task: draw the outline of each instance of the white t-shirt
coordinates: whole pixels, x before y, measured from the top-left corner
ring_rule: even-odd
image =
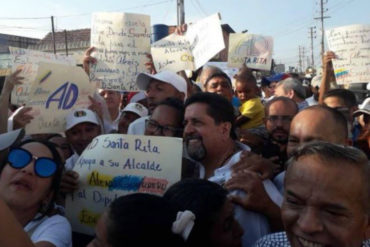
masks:
[[[306,100],[309,105],[310,106],[319,104],[317,103],[319,102],[314,99],[314,95],[312,95],[312,96],[306,99]]]
[[[235,218],[239,223],[244,230],[244,234],[242,238],[242,247],[249,247],[253,245],[257,240],[271,232],[269,222],[266,216],[262,214],[248,210],[246,210],[240,206],[235,205]],[[215,170],[213,176],[207,179],[208,180],[222,185],[231,178],[232,166],[240,160],[240,156],[241,152],[237,152],[221,167]],[[267,193],[273,202],[280,207],[283,200],[282,196],[271,180],[267,179],[262,182]],[[236,190],[229,193],[233,195],[245,196],[245,192],[240,190]],[[243,150],[247,150],[250,151],[250,149],[247,145],[237,142],[239,147]],[[204,168],[205,167],[201,166],[201,178],[204,178]]]
[[[29,234],[32,242],[35,243],[44,241],[49,242],[57,247],[72,247],[72,238],[71,227],[68,221],[65,217],[59,215],[55,215],[50,217],[46,216],[41,219],[37,221],[31,221],[24,227],[24,231]],[[39,218],[39,214],[35,216]]]
[[[74,167],[79,157],[80,156],[76,153],[73,154],[73,155],[66,160],[65,165],[65,170],[68,171],[73,170]]]
[[[136,135],[144,135],[145,131],[145,124],[146,120],[150,118],[150,116],[146,116],[137,119],[129,125],[127,134]]]

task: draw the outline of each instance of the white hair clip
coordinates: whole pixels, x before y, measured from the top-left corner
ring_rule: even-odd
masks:
[[[173,222],[172,227],[172,231],[173,233],[181,235],[185,241],[187,240],[194,225],[195,216],[191,211],[187,210],[183,211],[179,211],[177,214],[176,221]]]

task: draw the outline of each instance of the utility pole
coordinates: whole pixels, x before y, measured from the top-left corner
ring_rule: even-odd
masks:
[[[185,15],[184,4],[184,0],[177,0],[177,25],[180,26],[183,24],[185,24]]]
[[[320,17],[313,18],[315,19],[319,19],[321,22],[321,54],[322,58],[325,51],[325,46],[324,39],[325,35],[324,24],[324,19],[331,18],[328,16],[324,16],[324,13],[328,11],[328,8],[324,9],[324,4],[326,4],[328,3],[328,0],[324,0],[320,0]],[[323,2],[325,1],[325,3]]]
[[[51,16],[52,31],[52,35],[53,45],[54,54],[56,54],[56,48],[55,37],[54,22],[54,18],[55,17]]]
[[[302,62],[302,68],[301,72],[304,72],[305,70],[305,66],[306,68],[305,63],[305,47],[302,47],[302,52],[301,56]]]
[[[299,46],[299,72],[302,72],[302,61],[301,50],[301,46]]]
[[[66,56],[68,56],[68,47],[67,36],[67,32],[68,31],[64,30],[65,40],[65,44]]]
[[[315,27],[310,27],[310,31],[311,47],[311,65],[313,69],[315,65],[314,64],[314,50],[313,39],[316,38],[316,27],[314,26]]]

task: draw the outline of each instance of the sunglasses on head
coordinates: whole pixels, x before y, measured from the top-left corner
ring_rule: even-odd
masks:
[[[44,157],[37,157],[33,155],[28,151],[24,149],[20,148],[15,148],[10,150],[9,155],[8,153],[7,161],[11,167],[17,169],[21,169],[25,167],[33,160],[35,161],[34,164],[34,170],[36,175],[42,178],[46,178],[51,176],[55,174],[57,170],[57,165],[55,161],[50,158]]]

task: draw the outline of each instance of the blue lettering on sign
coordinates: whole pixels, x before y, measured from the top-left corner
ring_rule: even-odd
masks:
[[[142,183],[144,177],[132,175],[123,175],[125,176],[120,176],[114,177],[112,181],[109,186],[109,191],[116,190],[133,191],[137,191]]]
[[[59,103],[58,104],[58,109],[62,109],[66,110],[72,108],[76,101],[78,97],[78,87],[73,83],[66,82],[48,97],[46,104],[46,109],[48,109],[50,105],[50,103],[54,101]]]

